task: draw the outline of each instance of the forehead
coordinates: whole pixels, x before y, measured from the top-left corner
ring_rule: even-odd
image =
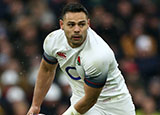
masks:
[[[64,20],[71,21],[76,21],[87,20],[87,17],[85,13],[83,12],[67,12],[64,16]]]

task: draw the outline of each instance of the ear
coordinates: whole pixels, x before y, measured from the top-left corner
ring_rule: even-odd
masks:
[[[88,25],[90,28],[90,19],[88,19]]]
[[[64,27],[64,24],[62,19],[60,19],[59,23],[60,25],[60,27],[63,31]]]

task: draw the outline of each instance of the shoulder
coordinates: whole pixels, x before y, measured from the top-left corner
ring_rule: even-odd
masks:
[[[82,58],[85,62],[86,63],[94,63],[92,62],[102,63],[104,62],[111,63],[111,61],[112,61],[114,57],[114,53],[113,52],[109,47],[105,46],[99,46],[98,44],[96,48],[96,46],[94,47],[87,48],[83,50],[82,50],[80,54]]]
[[[83,53],[85,54],[83,55],[88,55],[93,58],[95,59],[96,58],[105,60],[103,58],[105,58],[103,57],[107,58],[106,60],[110,60],[109,59],[114,57],[114,53],[108,44],[98,35],[95,31],[90,28],[88,30],[88,39],[89,39],[85,47],[85,49]]]
[[[65,37],[64,32],[64,31],[60,29],[58,30],[56,30],[47,35],[47,37],[45,38],[43,46],[46,47],[52,47],[58,45],[60,44],[58,43],[62,43],[60,42],[64,40],[64,35]]]
[[[47,37],[45,39],[44,44],[46,42],[47,43],[53,41],[54,41],[58,38],[62,38],[64,35],[64,31],[60,29],[59,29],[57,30],[56,30],[47,35]]]
[[[111,65],[114,60],[114,56],[113,52],[109,51],[108,52],[103,50],[99,50],[95,48],[91,49],[90,49],[85,52],[82,54],[80,54],[81,60],[82,65],[85,70],[88,71],[86,70],[91,70],[91,71],[93,70],[100,71],[104,69],[104,68],[108,68],[106,70],[108,69],[109,65]]]
[[[48,35],[45,39],[43,44],[43,48],[45,53],[51,56],[54,55],[55,52],[57,48],[60,48],[58,47],[62,46],[62,41],[64,41],[64,35],[65,37],[64,32],[64,31],[60,29],[55,31],[54,31],[49,34]]]

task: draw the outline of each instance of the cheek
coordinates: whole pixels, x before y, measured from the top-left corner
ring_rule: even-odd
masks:
[[[87,33],[87,30],[83,31],[83,37],[86,37]]]
[[[65,33],[68,38],[72,37],[71,36],[71,35],[70,31],[66,30]]]

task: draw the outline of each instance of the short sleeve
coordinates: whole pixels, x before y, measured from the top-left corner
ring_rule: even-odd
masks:
[[[91,58],[87,60],[89,61],[86,61],[84,65],[85,75],[84,82],[88,85],[95,88],[99,88],[104,86],[106,82],[108,73],[109,65],[109,59],[108,61],[105,57],[101,56],[103,57],[99,56],[92,56],[94,57],[89,57]]]
[[[58,62],[53,53],[54,46],[53,48],[54,44],[54,41],[53,36],[54,38],[53,33],[52,33],[48,35],[45,40],[43,46],[44,51],[43,55],[43,59],[50,64],[56,64]]]

